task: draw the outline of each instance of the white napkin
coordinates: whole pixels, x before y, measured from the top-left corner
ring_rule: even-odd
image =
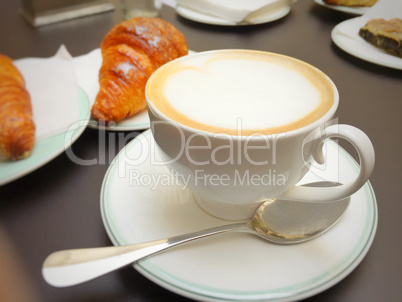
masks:
[[[88,53],[74,58],[73,61],[75,69],[78,84],[86,93],[88,97],[91,107],[94,103],[100,87],[99,85],[98,76],[102,63],[102,57],[101,52],[99,48],[98,48]]]
[[[289,6],[294,0],[253,0],[249,1],[241,0],[176,0],[177,5],[189,9],[211,16],[237,23],[243,22],[248,23],[253,23],[253,20],[269,13],[273,13],[283,8]]]
[[[358,34],[360,28],[362,27],[371,19],[384,18],[382,19],[388,20],[394,18],[402,18],[402,0],[379,0],[375,5],[368,9],[365,14],[359,17],[354,18],[342,23],[337,26],[337,30],[344,35],[345,35],[357,40],[361,40],[362,39]]]
[[[36,139],[44,138],[65,131],[71,126],[79,120],[79,101],[78,90],[72,58],[63,44],[52,58],[26,58],[13,61],[15,65],[20,71],[25,79],[26,86],[30,94],[33,110],[33,116],[36,127]]]

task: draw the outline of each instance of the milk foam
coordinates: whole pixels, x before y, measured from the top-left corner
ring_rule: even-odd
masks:
[[[251,59],[247,56],[243,58],[238,56],[217,57],[212,54],[208,55],[189,57],[182,61],[175,71],[162,78],[159,88],[170,109],[199,125],[206,125],[213,128],[225,130],[253,130],[257,131],[273,128],[277,129],[287,125],[297,123],[316,111],[322,104],[322,90],[300,71],[280,63],[276,60],[258,59]],[[154,102],[158,108],[158,101]]]
[[[306,78],[296,72],[274,64],[263,62],[227,59],[227,60],[213,61],[204,65],[201,69],[189,69],[178,72],[167,79],[164,89],[166,99],[174,109],[197,122],[221,128],[236,129],[240,117],[243,129],[262,129],[281,126],[300,120],[318,106],[320,102],[320,93]]]

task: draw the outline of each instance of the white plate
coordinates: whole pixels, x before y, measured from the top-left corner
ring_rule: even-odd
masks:
[[[78,89],[79,97],[79,109],[80,113],[79,122],[64,132],[59,133],[50,137],[36,140],[32,153],[28,158],[16,161],[0,161],[0,185],[3,185],[21,177],[33,171],[47,163],[67,149],[81,135],[88,123],[90,113],[90,109],[88,99],[85,93],[82,89]]]
[[[287,15],[290,11],[291,7],[289,6],[282,9],[274,13],[270,13],[263,16],[259,18],[254,20],[253,23],[239,23],[233,22],[215,17],[203,14],[199,12],[179,6],[176,6],[176,12],[181,16],[190,20],[202,23],[214,25],[231,26],[247,25],[260,24],[271,22],[282,18]]]
[[[117,123],[112,122],[107,125],[102,125],[97,122],[91,115],[89,120],[88,127],[93,129],[113,131],[131,131],[148,129],[150,127],[150,123],[148,113],[149,112],[145,109],[140,112],[136,114]]]
[[[362,15],[367,12],[370,7],[362,7],[364,6],[358,7],[350,7],[338,5],[330,5],[326,3],[322,0],[315,0],[316,3],[323,6],[328,8],[346,13],[358,15]]]
[[[356,27],[356,32],[352,35],[346,35],[342,33],[339,29],[341,27],[349,24],[355,21],[356,17],[342,22],[336,26],[334,28],[331,33],[332,40],[337,46],[346,52],[356,57],[369,62],[379,65],[396,69],[402,69],[402,58],[389,54],[383,50],[379,48],[374,46],[362,38],[358,34],[358,30]]]
[[[334,285],[348,275],[361,261],[367,253],[375,234],[377,223],[377,205],[372,187],[367,183],[351,197],[351,203],[347,211],[335,226],[322,236],[306,243],[283,246],[270,243],[250,234],[228,234],[207,238],[183,245],[140,261],[134,265],[135,269],[154,282],[171,291],[189,298],[205,301],[290,301],[302,299],[316,294]],[[166,166],[158,165],[158,156],[154,157],[149,147],[154,147],[152,135],[149,129],[138,136],[121,151],[110,166],[104,178],[101,193],[101,209],[104,225],[111,240],[116,245],[144,242],[198,230],[228,223],[208,215],[197,206],[190,191],[177,183]],[[325,144],[329,160],[323,176],[339,174],[339,182],[347,181],[358,175],[358,166],[351,156],[330,140]],[[308,182],[321,180],[317,173],[308,173],[304,179]],[[156,185],[159,176],[159,186]]]

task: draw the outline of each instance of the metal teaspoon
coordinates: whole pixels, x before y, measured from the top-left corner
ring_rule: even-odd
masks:
[[[313,239],[322,234],[333,226],[343,214],[350,202],[350,197],[330,203],[307,203],[287,200],[271,199],[262,203],[249,221],[220,226],[196,232],[148,242],[129,245],[94,248],[73,249],[54,252],[47,257],[43,263],[42,272],[45,280],[51,285],[57,287],[67,287],[85,282],[133,263],[143,258],[184,243],[213,235],[231,232],[245,232],[257,235],[271,242],[279,244],[290,244],[299,243]]]

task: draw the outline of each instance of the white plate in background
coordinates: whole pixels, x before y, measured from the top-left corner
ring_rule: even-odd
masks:
[[[346,52],[356,57],[369,62],[379,65],[391,68],[402,70],[402,58],[392,55],[381,49],[371,44],[358,35],[358,28],[356,28],[356,32],[349,35],[345,35],[340,29],[342,27],[349,24],[355,22],[356,17],[342,22],[336,26],[334,28],[331,33],[331,37],[334,43],[340,48]]]
[[[206,15],[202,13],[180,6],[176,6],[176,12],[181,16],[187,19],[201,23],[209,24],[213,25],[230,26],[239,26],[261,24],[275,21],[284,17],[290,12],[291,8],[290,6],[284,8],[278,11],[273,13],[269,13],[257,19],[253,20],[253,23],[239,23],[233,22],[212,16]]]
[[[363,15],[371,7],[365,7],[361,6],[357,7],[352,7],[337,5],[330,5],[326,3],[322,0],[315,0],[315,3],[328,8],[346,13],[357,15]]]

